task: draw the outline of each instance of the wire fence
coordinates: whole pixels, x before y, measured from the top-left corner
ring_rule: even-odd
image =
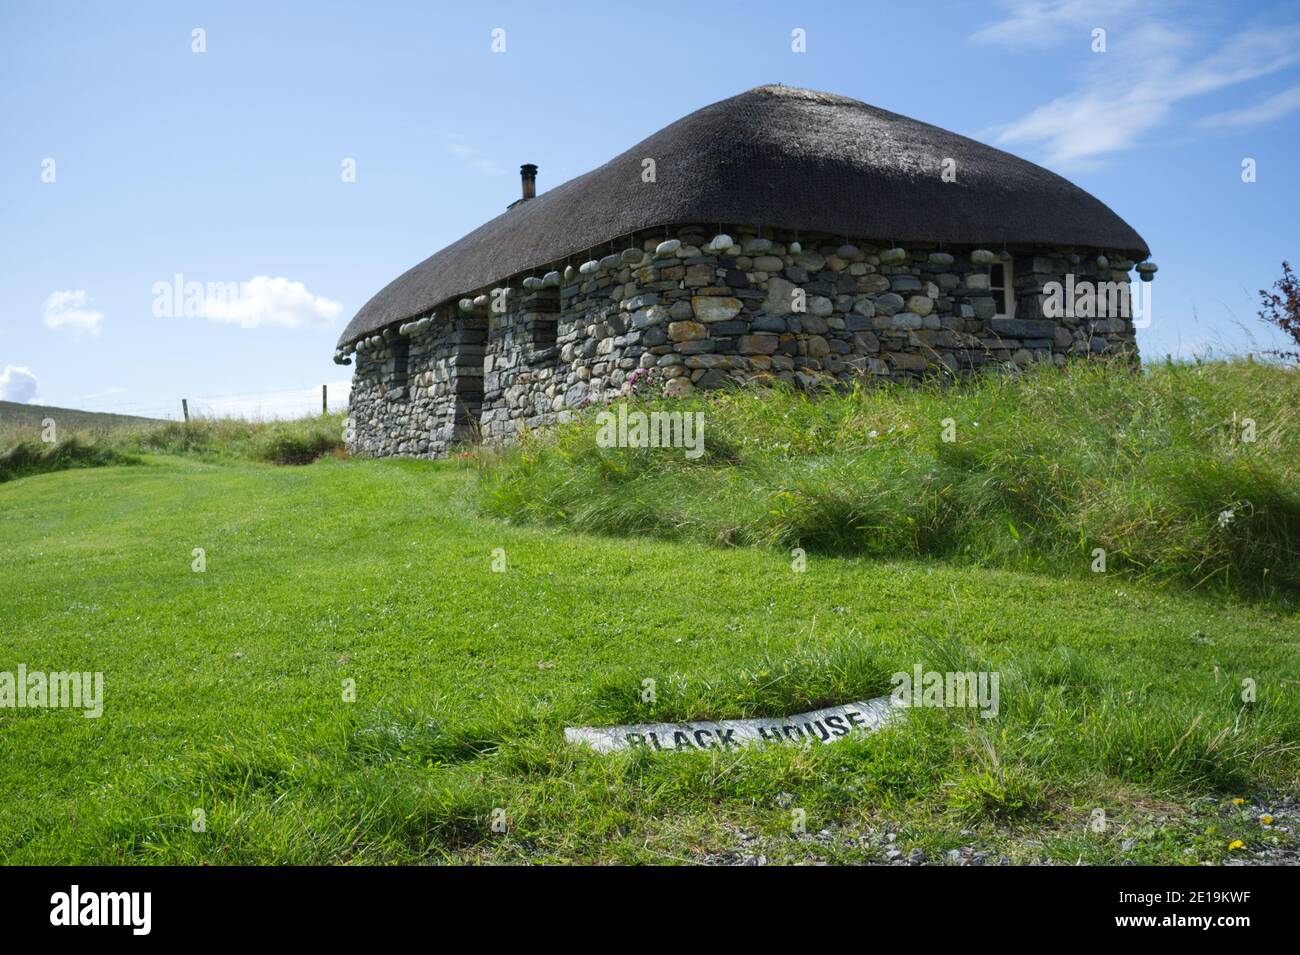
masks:
[[[77,403],[82,411],[172,420],[182,420],[187,404],[190,417],[235,418],[250,420],[284,420],[320,414],[323,409],[322,397],[326,398],[328,412],[341,412],[347,409],[351,381],[342,380],[318,385],[271,391],[221,395],[181,396],[172,401],[117,402],[109,396]]]

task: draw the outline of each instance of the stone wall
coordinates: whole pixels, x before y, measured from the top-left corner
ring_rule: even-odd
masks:
[[[477,439],[483,392],[483,373],[487,327],[486,317],[475,314],[454,314],[430,321],[418,333],[387,330],[374,344],[356,353],[357,365],[349,401],[348,446],[352,453],[377,456],[398,455],[432,457],[443,456],[453,444]],[[398,353],[404,341],[408,349],[406,377],[399,374]]]
[[[484,369],[485,392],[481,418],[482,437],[486,440],[497,440],[517,432],[520,426],[535,427],[543,425],[565,406],[555,397],[554,386],[567,377],[567,369],[561,368],[558,329],[561,309],[559,288],[549,286],[544,288],[514,290],[506,297],[504,313],[491,313],[491,326]]]
[[[438,456],[454,443],[476,437],[495,442],[563,418],[576,409],[619,393],[637,369],[668,396],[749,381],[778,379],[809,388],[858,380],[901,382],[931,374],[1047,362],[1062,364],[1071,356],[1117,356],[1136,361],[1134,330],[1127,313],[1050,318],[1045,292],[1049,282],[1128,282],[1134,264],[1115,251],[1014,247],[1004,250],[908,245],[904,248],[831,236],[736,227],[683,226],[635,236],[613,249],[599,250],[478,293],[368,339],[359,347],[351,399],[354,452]],[[1015,316],[998,317],[990,288],[990,268],[1000,261],[1013,265]],[[409,379],[404,387],[394,366],[400,339],[409,342]],[[1155,268],[1140,267],[1145,280]]]

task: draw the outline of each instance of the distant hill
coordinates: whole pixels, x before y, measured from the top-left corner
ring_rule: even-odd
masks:
[[[78,429],[109,429],[127,427],[136,427],[158,423],[160,419],[53,407],[0,401],[0,429],[16,427],[40,427],[43,418],[53,418],[59,428]]]

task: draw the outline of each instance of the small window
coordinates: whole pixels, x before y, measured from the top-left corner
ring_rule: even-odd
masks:
[[[1007,259],[993,263],[990,267],[990,293],[995,303],[995,316],[1001,318],[1014,318],[1015,300],[1013,281],[1013,268],[1011,259]]]
[[[409,354],[410,344],[409,339],[403,336],[392,342],[393,364],[392,383],[395,388],[404,388],[408,385],[409,371]]]
[[[533,318],[531,325],[531,341],[533,352],[532,359],[534,364],[548,363],[554,359],[558,353],[557,344],[558,321],[555,317]]]

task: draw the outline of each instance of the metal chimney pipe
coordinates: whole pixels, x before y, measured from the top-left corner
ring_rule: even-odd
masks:
[[[522,193],[522,200],[534,199],[536,195],[536,176],[538,168],[535,164],[527,163],[520,166]]]

